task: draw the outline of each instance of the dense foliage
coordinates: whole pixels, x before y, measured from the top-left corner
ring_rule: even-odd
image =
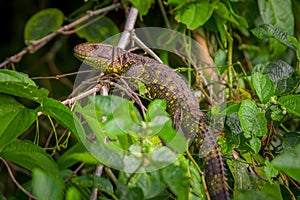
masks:
[[[209,116],[213,116],[214,120],[224,122],[219,128],[218,140],[225,159],[231,199],[300,199],[300,98],[299,75],[300,47],[299,43],[300,31],[300,3],[296,0],[161,0],[133,0],[117,2],[108,0],[100,1],[95,0],[56,4],[46,1],[28,1],[27,5],[33,12],[24,18],[19,10],[21,3],[12,1],[10,7],[14,10],[8,16],[18,19],[23,18],[24,37],[18,28],[13,27],[13,43],[3,45],[0,49],[3,60],[0,71],[0,199],[91,199],[181,199],[206,199],[205,186],[201,172],[202,162],[195,145],[184,153],[185,139],[172,128],[171,121],[165,110],[166,106],[164,101],[151,99],[147,94],[147,90],[141,83],[137,94],[148,107],[144,113],[142,106],[114,95],[104,96],[97,95],[89,99],[87,104],[83,106],[74,102],[69,103],[69,107],[61,103],[72,93],[76,72],[80,64],[72,55],[72,49],[75,44],[86,41],[102,41],[123,31],[127,13],[132,5],[138,9],[139,17],[135,27],[159,27],[172,29],[195,39],[207,52],[206,60],[210,58],[225,89],[226,101],[221,104],[212,106],[209,95],[204,96],[200,106]],[[144,173],[134,173],[118,170],[121,166],[119,149],[135,152],[139,151],[153,155],[158,151],[164,156],[176,158],[174,162],[166,167]],[[186,76],[195,94],[206,89],[199,81],[201,77],[198,66],[192,66],[183,59],[163,51],[157,51],[158,56],[167,64],[175,68]],[[87,129],[102,139],[110,138],[116,145],[111,149],[101,149],[98,145],[103,143],[93,141],[91,135],[86,139]],[[153,157],[153,162],[162,162],[161,157]],[[18,27],[15,20],[10,19],[11,25]],[[100,83],[109,83],[108,78],[101,79]],[[104,12],[91,13],[112,6]],[[14,56],[4,63],[4,56]],[[164,140],[168,148],[161,144],[160,139]],[[98,192],[98,197],[93,197],[96,188]],[[22,44],[27,45],[22,54]],[[173,155],[174,150],[183,154]],[[92,113],[99,118],[95,122]],[[176,143],[169,142],[176,137]],[[100,162],[98,157],[108,161]],[[86,16],[87,20],[77,21]],[[143,139],[138,139],[139,135],[143,135]],[[14,52],[6,51],[12,48]],[[101,121],[105,117],[107,121]]]

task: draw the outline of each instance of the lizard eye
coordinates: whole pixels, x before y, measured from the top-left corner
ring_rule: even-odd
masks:
[[[93,45],[93,47],[95,50],[99,49],[99,45]]]

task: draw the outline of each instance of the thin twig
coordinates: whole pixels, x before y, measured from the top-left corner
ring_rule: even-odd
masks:
[[[121,80],[126,87],[125,91],[126,90],[130,92],[129,93],[133,96],[131,96],[139,105],[142,111],[143,117],[145,120],[146,118],[146,109],[145,107],[138,96],[136,92],[133,91],[125,80],[121,78],[120,80]]]
[[[99,92],[99,87],[97,86],[81,94],[79,94],[79,95],[72,98],[67,99],[63,101],[62,100],[62,104],[67,105],[73,104],[76,101],[84,98],[92,94]],[[42,112],[38,112],[38,116],[41,116],[43,113]]]
[[[80,88],[81,89],[84,86],[89,84],[91,87],[85,89],[85,91],[86,91],[95,87],[96,83],[100,82],[98,80],[101,75],[94,75],[93,77],[86,80],[82,81],[81,82],[78,86],[76,84],[76,88],[73,88],[73,90],[69,96],[69,97],[73,97],[77,95],[77,94],[81,92]],[[92,83],[96,82],[95,83],[95,84]]]
[[[77,28],[73,30],[70,30],[62,31],[62,34],[67,35],[73,34],[82,29],[94,23],[104,17],[107,13],[106,11],[105,13],[104,13],[96,18],[88,22]]]
[[[158,0],[158,4],[162,14],[164,20],[167,28],[170,29],[171,29],[171,26],[169,20],[167,16],[163,5],[162,0]]]
[[[18,183],[18,182],[15,178],[12,171],[11,170],[8,164],[5,159],[4,160],[1,156],[0,159],[4,164],[5,165],[12,180],[22,192],[23,192],[28,196],[33,199],[37,199],[36,197],[29,193],[26,189],[22,187],[22,185]]]
[[[106,167],[104,167],[104,169],[106,173],[111,179],[116,186],[118,184],[118,180],[113,173],[110,168]]]
[[[99,92],[99,87],[97,86],[81,94],[79,94],[79,95],[69,99],[64,100],[62,103],[65,105],[73,104],[76,100],[79,100],[84,98],[92,94]]]
[[[64,77],[76,75],[85,73],[89,73],[93,70],[86,70],[84,71],[74,72],[62,74],[58,74],[53,76],[49,76],[35,77],[31,77],[32,80],[36,80],[47,79],[54,79],[59,80],[60,78],[64,78]]]
[[[300,187],[289,175],[288,178],[296,188],[300,191]]]
[[[200,168],[199,166],[190,153],[188,149],[188,147],[186,151],[187,155],[187,156],[192,162],[195,166],[197,170],[201,177],[203,186],[206,194],[207,200],[210,200],[210,196],[209,194],[207,185],[205,180],[204,173]]]
[[[126,81],[121,78],[120,79],[125,86],[125,88],[118,84],[114,82],[108,80],[104,80],[101,82],[106,83],[115,87],[122,90],[123,91],[136,102],[137,102],[140,107],[142,111],[143,116],[145,119],[146,115],[145,114],[146,110],[145,106],[142,103],[138,96],[138,94],[133,91],[128,85]]]
[[[81,163],[72,173],[72,174],[63,181],[66,183],[68,181],[77,174],[80,169],[85,165],[85,163]]]
[[[143,50],[149,54],[155,59],[159,61],[161,63],[163,63],[159,57],[149,48],[133,33],[132,36],[132,40],[136,42],[138,46],[140,46]]]

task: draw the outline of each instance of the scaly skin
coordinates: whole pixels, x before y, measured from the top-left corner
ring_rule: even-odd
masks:
[[[228,200],[229,197],[223,160],[214,134],[206,123],[206,115],[199,108],[197,102],[189,88],[182,78],[169,67],[159,63],[153,59],[128,52],[115,46],[97,43],[85,43],[77,45],[74,49],[74,55],[79,59],[89,65],[102,71],[107,74],[114,73],[143,82],[147,87],[150,93],[154,98],[165,99],[167,103],[167,110],[172,118],[174,128],[186,136],[187,139],[193,139],[198,136],[201,145],[201,154],[203,154],[204,159],[205,177],[211,199],[216,200]]]

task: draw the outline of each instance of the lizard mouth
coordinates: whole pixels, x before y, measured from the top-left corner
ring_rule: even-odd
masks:
[[[81,61],[84,61],[85,59],[85,57],[84,56],[79,54],[75,51],[74,50],[73,54],[75,57]]]

